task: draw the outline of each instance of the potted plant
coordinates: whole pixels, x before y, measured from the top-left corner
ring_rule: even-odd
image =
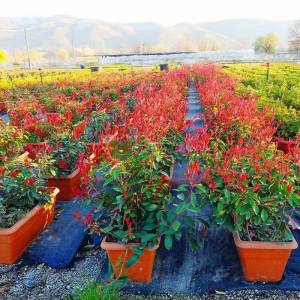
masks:
[[[218,145],[211,151],[206,153],[205,161],[202,165],[204,172],[203,184],[199,184],[198,193],[206,196],[209,203],[213,206],[215,222],[224,226],[234,232],[233,236],[239,255],[245,280],[250,281],[276,282],[281,280],[286,265],[292,250],[297,248],[297,243],[288,226],[291,215],[299,208],[300,202],[299,189],[295,182],[296,178],[290,160],[282,153],[277,152],[274,146],[266,143],[248,144],[239,139],[238,144],[229,146],[224,144]]]
[[[76,134],[80,139],[87,147],[87,150],[89,154],[93,154],[98,158],[100,151],[101,146],[99,145],[100,139],[100,135],[104,133],[106,129],[110,129],[110,125],[112,121],[109,114],[107,113],[105,109],[104,110],[98,111],[93,111],[89,120],[87,122],[86,120],[86,125],[82,133],[80,134]]]
[[[41,231],[42,231],[53,221],[56,197],[59,191],[57,188],[45,188],[45,182],[36,175],[38,173],[29,165],[16,162],[8,167],[5,171],[4,177],[0,181],[0,263],[9,264],[15,263],[22,254],[31,241],[35,239]]]
[[[274,141],[277,145],[277,149],[282,151],[286,154],[292,152],[293,150],[297,145],[297,144],[296,140],[290,140],[292,139],[286,140],[281,137],[276,137],[275,136]]]
[[[99,141],[99,134],[107,128],[107,127],[111,122],[112,121],[110,115],[106,112],[105,108],[104,110],[97,111],[93,111],[90,118],[87,123],[83,134],[81,138],[82,141],[88,143],[98,143]]]
[[[183,231],[192,232],[197,228],[196,223],[203,221],[198,218],[187,214],[188,210],[198,212],[200,209],[195,202],[184,196],[184,187],[178,187],[177,197],[173,196],[170,190],[168,174],[163,171],[172,161],[172,157],[163,152],[157,145],[144,142],[133,143],[132,148],[127,150],[126,155],[119,159],[103,162],[92,173],[93,178],[95,171],[104,174],[103,189],[90,197],[98,209],[105,213],[97,219],[97,213],[84,217],[91,231],[106,234],[100,246],[106,251],[116,277],[127,276],[133,281],[147,283],[151,280],[154,258],[163,237],[164,246],[169,250],[172,246],[173,238],[180,239]],[[191,245],[195,246],[200,239],[193,242],[191,238]]]
[[[76,139],[78,139],[84,134],[86,126],[87,126],[87,120],[83,120],[85,121],[82,121],[74,125],[73,132],[73,137]]]
[[[86,166],[85,161],[88,165],[87,156],[85,155],[86,149],[83,143],[74,139],[69,134],[63,134],[52,138],[49,142],[49,146],[46,148],[44,153],[41,153],[38,159],[41,159],[47,155],[52,162],[48,167],[43,170],[44,174],[43,175],[48,177],[46,178],[47,186],[59,188],[60,192],[57,199],[58,200],[71,201],[76,195],[76,190],[80,187],[82,175],[83,175],[81,171]]]
[[[24,148],[29,154],[30,159],[35,159],[38,153],[39,152],[44,151],[47,146],[48,142],[52,135],[54,135],[58,133],[58,126],[55,126],[51,124],[44,120],[39,120],[35,122],[33,122],[23,127],[28,138],[27,139],[28,143],[27,144]]]
[[[0,168],[2,167],[3,168],[5,164],[15,159],[22,154],[23,150],[23,146],[26,142],[27,141],[27,137],[23,130],[18,128],[14,126],[7,125],[0,123]],[[0,171],[0,175],[1,177],[1,173]]]
[[[285,153],[290,153],[297,145],[297,135],[299,135],[299,129],[300,119],[299,115],[297,111],[291,108],[289,109],[285,109],[278,107],[277,109],[277,113],[278,128],[276,132],[274,137],[274,141],[277,145],[277,148]]]
[[[7,111],[8,102],[6,101],[0,101],[0,113],[6,113]]]

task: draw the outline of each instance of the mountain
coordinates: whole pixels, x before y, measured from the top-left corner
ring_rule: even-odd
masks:
[[[68,50],[91,49],[98,53],[111,53],[147,51],[168,51],[234,49],[247,49],[252,48],[253,43],[257,36],[272,32],[278,35],[281,47],[287,47],[288,31],[294,21],[274,21],[250,19],[230,20],[192,24],[182,23],[170,26],[164,26],[153,23],[129,23],[125,24],[104,22],[96,19],[88,19],[62,15],[56,16],[43,18],[39,17],[30,17],[14,18],[0,17],[0,47],[7,51],[18,49],[24,50],[25,46],[24,30],[26,26],[30,48],[36,50],[51,51],[63,48]]]

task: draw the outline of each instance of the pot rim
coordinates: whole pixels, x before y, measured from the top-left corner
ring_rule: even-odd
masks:
[[[54,176],[46,177],[46,180],[66,180],[71,179],[80,173],[80,169],[78,168],[76,168],[72,173],[66,176],[62,176],[56,177]]]
[[[287,250],[292,250],[298,248],[298,244],[294,237],[294,235],[292,241],[286,242],[276,242],[256,241],[242,241],[238,232],[233,232],[233,236],[235,244],[238,248],[247,249],[268,249],[273,250],[277,249],[282,250],[286,249]]]
[[[29,153],[30,152],[26,151],[24,152],[18,156],[13,159],[13,162],[16,162],[24,160],[26,158],[28,158],[30,161],[29,154]]]
[[[25,147],[31,145],[36,146],[43,145],[49,142],[46,140],[41,142],[37,142],[27,143],[25,146]]]
[[[107,242],[107,234],[102,240],[100,247],[104,250],[129,250],[136,246],[140,245],[140,243],[134,243],[124,244],[113,242]],[[150,251],[155,251],[159,248],[161,239],[159,236],[158,241],[158,245],[154,246],[151,250],[147,247],[146,246],[145,250]]]
[[[50,203],[47,203],[43,205],[37,205],[34,207],[28,212],[18,221],[15,224],[8,228],[1,228],[0,226],[0,235],[9,235],[13,234],[23,226],[29,219],[40,211],[40,210],[49,205],[55,205],[56,201],[56,197],[60,191],[58,188],[54,187],[48,187],[50,188],[45,187],[45,188],[50,190],[51,192],[51,197],[52,199]]]
[[[274,139],[273,137],[274,142],[285,144],[292,145],[296,145],[296,140],[294,139],[290,139],[286,140],[282,137],[275,136]]]
[[[69,180],[73,178],[79,174],[80,173],[80,169],[78,168],[76,168],[72,173],[66,176],[60,176],[58,177],[52,176],[44,178],[47,180],[55,180],[53,181],[62,180]],[[89,160],[91,161],[96,158],[95,154],[91,154],[89,157]]]

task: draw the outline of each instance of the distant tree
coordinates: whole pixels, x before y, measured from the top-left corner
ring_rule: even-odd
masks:
[[[133,44],[131,52],[135,54],[141,54],[142,52],[142,47],[143,49],[142,43],[138,42],[137,42]]]
[[[186,33],[184,33],[178,37],[178,42],[176,46],[177,50],[176,48],[177,51],[183,51],[181,52],[188,51],[192,51],[196,50],[194,45],[192,37],[188,34]]]
[[[211,51],[217,51],[222,50],[222,47],[219,41],[217,40],[213,40],[212,43],[211,47]]]
[[[270,54],[275,52],[278,42],[278,38],[276,34],[274,33],[270,33],[264,36],[259,36],[256,40],[254,46],[254,48],[255,52],[259,53],[263,53]]]
[[[3,52],[5,51],[0,49],[0,63],[5,63],[7,60],[7,56],[5,52]]]
[[[57,56],[60,60],[65,61],[69,60],[69,54],[67,50],[63,48],[59,49],[57,52]]]
[[[40,62],[43,58],[43,53],[40,51],[36,50],[32,50],[30,54],[31,58],[32,61],[36,62]]]
[[[217,51],[222,50],[222,46],[220,42],[218,40],[205,37],[199,41],[197,49],[199,51]]]
[[[24,51],[18,49],[13,51],[12,51],[10,55],[10,59],[11,63],[17,66],[17,65],[21,65],[27,63],[27,53]]]
[[[206,38],[201,38],[198,44],[197,50],[200,51],[209,51],[210,49],[210,44],[208,39]]]
[[[297,20],[292,27],[289,32],[289,48],[292,52],[296,52],[298,56],[299,54],[300,56],[300,20]]]

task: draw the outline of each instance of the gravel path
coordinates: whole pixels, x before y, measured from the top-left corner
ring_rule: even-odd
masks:
[[[8,266],[0,265],[0,300],[51,300],[62,299],[66,296],[72,294],[76,289],[84,287],[88,280],[96,280],[102,269],[105,256],[105,252],[98,250],[78,253],[76,260],[70,268],[61,270],[51,268],[44,265],[30,266],[22,266],[22,261],[17,264]],[[159,300],[168,299],[181,300],[179,299],[194,300],[200,299],[207,300],[219,300],[223,299],[236,300],[259,300],[263,299],[274,300],[289,300],[300,299],[300,292],[282,291],[272,291],[244,290],[243,291],[219,292],[210,294],[196,295],[189,295],[167,294],[156,296],[127,295],[123,293],[122,300]]]
[[[105,252],[98,250],[100,251],[91,251],[83,253],[78,253],[75,261],[71,267],[67,269],[53,269],[42,264],[35,266],[22,266],[21,262],[14,265],[0,265],[0,300],[30,300],[35,300],[39,299],[44,300],[49,300],[60,299],[67,295],[71,294],[76,288],[85,286],[88,280],[97,280],[104,262]]]
[[[193,295],[172,295],[150,296],[146,297],[140,296],[128,295],[124,295],[122,299],[131,300],[162,300],[166,299],[183,300],[263,300],[261,299],[268,300],[293,300],[300,299],[300,292],[282,291],[269,291],[247,290],[241,290],[243,291],[218,292],[213,294]]]

